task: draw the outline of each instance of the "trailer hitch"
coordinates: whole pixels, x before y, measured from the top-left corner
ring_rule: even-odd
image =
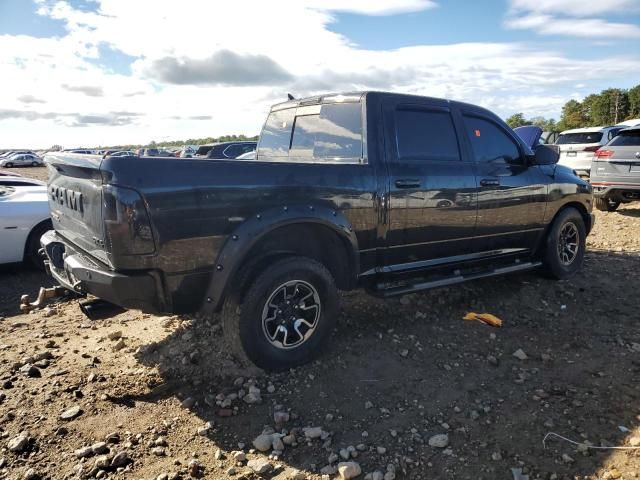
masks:
[[[35,301],[31,303],[29,294],[22,295],[20,299],[20,311],[24,313],[29,313],[33,309],[40,307],[46,302],[44,301],[57,297],[64,296],[71,293],[68,289],[62,286],[55,286],[49,288],[41,287]]]

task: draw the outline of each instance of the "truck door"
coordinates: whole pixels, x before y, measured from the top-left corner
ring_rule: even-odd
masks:
[[[477,203],[477,188],[473,161],[466,161],[462,154],[459,139],[462,129],[453,118],[447,101],[431,99],[417,99],[407,103],[391,99],[383,105],[385,132],[385,147],[389,182],[388,213],[384,263],[388,270],[427,267],[437,259],[465,254],[475,231]]]
[[[508,129],[494,119],[476,112],[463,112],[462,116],[470,152],[476,163],[478,189],[478,215],[474,248],[477,252],[504,249],[520,249],[527,250],[533,248],[541,230],[544,216],[548,178],[544,182],[544,177],[537,168],[528,165],[522,146]]]

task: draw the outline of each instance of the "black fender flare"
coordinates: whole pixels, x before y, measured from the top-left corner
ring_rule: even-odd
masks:
[[[356,274],[359,270],[358,242],[352,226],[348,219],[338,210],[323,206],[304,205],[306,206],[287,206],[268,209],[244,220],[226,239],[216,259],[213,271],[200,312],[206,315],[217,311],[222,307],[226,294],[227,287],[254,245],[267,235],[277,229],[285,226],[304,223],[321,225],[329,228],[345,241],[350,247],[351,258]]]

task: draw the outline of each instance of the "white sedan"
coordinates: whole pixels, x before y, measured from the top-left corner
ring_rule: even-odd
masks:
[[[39,268],[44,265],[38,254],[40,237],[47,231],[52,229],[47,196],[47,187],[42,185],[34,186],[9,186],[0,184],[0,264],[26,262]]]

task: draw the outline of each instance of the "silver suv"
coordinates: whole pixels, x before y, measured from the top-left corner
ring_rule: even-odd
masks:
[[[640,201],[640,126],[622,129],[609,143],[595,152],[591,170],[590,180],[593,187],[596,208],[605,211],[615,211],[621,203],[628,203],[632,201]]]
[[[590,172],[591,163],[594,156],[594,152],[607,143],[616,136],[618,132],[625,128],[624,126],[614,126],[612,127],[593,127],[568,130],[561,132],[556,142],[559,147],[560,155],[559,163],[575,170],[577,174],[583,177],[588,177]]]

